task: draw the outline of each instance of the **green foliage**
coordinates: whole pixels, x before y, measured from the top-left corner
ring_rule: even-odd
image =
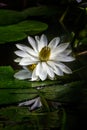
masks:
[[[20,12],[10,10],[6,10],[2,9],[0,11],[0,26],[4,25],[8,25],[16,23],[22,21],[24,19]]]
[[[17,11],[0,9],[0,44],[4,43],[8,44],[8,42],[17,42],[24,39],[29,35],[36,35],[45,31],[49,38],[57,36],[60,36],[63,43],[63,37],[67,42],[67,38],[71,40],[71,48],[75,51],[76,57],[76,62],[71,65],[74,71],[72,75],[66,75],[62,77],[58,77],[57,80],[53,81],[46,80],[46,81],[31,82],[27,80],[22,80],[22,81],[15,79],[13,75],[14,75],[15,71],[9,66],[1,66],[0,69],[0,125],[0,130],[25,130],[23,129],[30,130],[28,129],[35,130],[40,130],[51,129],[56,127],[58,129],[62,125],[62,130],[71,130],[75,129],[77,124],[86,124],[85,117],[87,117],[87,84],[86,80],[87,78],[87,62],[86,58],[87,50],[86,51],[87,43],[87,21],[86,23],[87,12],[86,3],[84,2],[79,3],[75,0],[69,0],[65,1],[63,0],[58,2],[58,5],[53,5],[52,3],[57,3],[54,1],[50,4],[50,0],[46,0],[49,6],[40,5],[46,1],[40,0],[40,4],[37,3],[35,7],[30,7],[26,9],[21,11]],[[39,109],[35,110],[31,112],[29,111],[28,107],[18,107],[17,105],[21,102],[36,98],[39,95],[43,106]],[[70,38],[71,33],[75,34]],[[59,108],[63,106],[62,109]],[[83,118],[83,123],[81,122]],[[67,35],[68,38],[65,37]],[[1,50],[4,51],[6,50]],[[62,110],[62,114],[61,113]]]
[[[59,108],[58,110],[55,109],[55,105],[53,106],[49,105],[53,102],[56,103],[61,103],[62,105],[67,104],[76,104],[77,108],[79,111],[84,110],[85,106],[85,105],[87,102],[87,93],[86,82],[84,81],[77,81],[63,84],[59,84],[62,82],[58,81],[54,81],[38,82],[30,82],[26,80],[24,81],[22,81],[14,79],[13,74],[14,76],[14,70],[9,66],[5,67],[1,66],[3,67],[0,67],[0,104],[1,108],[0,111],[0,129],[3,130],[10,130],[8,129],[17,130],[24,130],[25,127],[26,129],[26,130],[30,129],[32,130],[41,129],[43,130],[45,125],[45,128],[59,128],[62,124],[62,130],[64,130],[66,125],[67,114],[64,109]],[[39,109],[32,112],[29,111],[27,107],[17,107],[17,105],[21,102],[23,102],[31,99],[36,97],[39,96],[40,96],[43,106],[43,107]],[[71,113],[68,114],[69,118],[71,115],[71,119],[73,117]],[[38,87],[43,87],[40,89],[35,89]],[[72,123],[72,121],[73,120],[68,120],[71,121],[70,123]],[[82,106],[80,105],[83,104]]]
[[[87,38],[85,38],[81,40],[81,45],[87,45]]]
[[[5,43],[18,41],[22,40],[27,37],[25,33],[16,31],[8,30],[8,29],[4,27],[3,29],[1,26],[0,31],[0,44]]]
[[[34,35],[43,31],[47,29],[48,25],[47,27],[47,24],[37,21],[29,20],[31,21],[25,21],[21,22],[16,25],[12,26],[9,26],[9,29],[7,30],[12,29],[10,30],[14,29],[14,31],[23,32],[27,33],[29,35]]]
[[[41,22],[35,21],[24,21],[22,22],[21,22],[17,24],[5,26],[2,27],[1,25],[0,30],[0,43],[5,43],[17,41],[22,40],[28,36],[29,35],[33,35],[41,32],[47,29],[48,25],[47,27],[47,24]]]
[[[34,7],[28,8],[22,11],[17,11],[2,9],[0,11],[0,26],[5,25],[9,25],[17,23],[22,21],[26,19],[30,16],[41,16],[46,15],[44,16],[49,16],[53,15],[58,14],[58,9],[59,11],[58,7],[43,6],[38,6],[40,7]]]
[[[62,10],[59,12],[60,7],[54,6],[56,7],[52,6],[40,6],[38,7],[34,7],[28,8],[23,11],[22,10],[22,14],[26,16],[26,17],[29,16],[46,16],[44,17],[60,14],[58,13],[62,13],[60,12],[64,10]]]

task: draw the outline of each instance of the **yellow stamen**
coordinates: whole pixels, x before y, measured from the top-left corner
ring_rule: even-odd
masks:
[[[36,65],[37,64],[31,64],[33,65],[28,65],[27,68],[31,71],[33,71],[35,69]]]
[[[46,46],[44,47],[43,47],[39,53],[39,58],[41,61],[45,61],[49,60],[50,55],[51,51],[52,50],[48,47]]]

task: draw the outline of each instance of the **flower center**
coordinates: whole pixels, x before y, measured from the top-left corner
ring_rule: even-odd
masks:
[[[39,58],[41,61],[45,61],[49,60],[50,55],[51,51],[52,50],[48,47],[46,46],[44,47],[43,47],[39,53]]]
[[[35,69],[36,65],[37,64],[31,64],[33,65],[28,65],[27,68],[31,71],[33,71]]]

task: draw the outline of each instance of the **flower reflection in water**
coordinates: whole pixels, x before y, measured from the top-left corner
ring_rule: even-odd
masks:
[[[21,103],[20,102],[18,106],[27,106],[28,107],[30,111],[40,107],[42,106],[42,104],[40,100],[40,97],[36,97],[38,98],[32,99]]]

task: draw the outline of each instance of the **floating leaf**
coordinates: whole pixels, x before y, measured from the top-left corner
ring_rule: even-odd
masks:
[[[23,15],[21,15],[21,13],[16,11],[8,10],[1,9],[0,12],[0,25],[7,25],[16,23],[24,19]]]
[[[24,20],[25,19],[26,19],[30,16],[43,16],[43,15],[47,16],[51,16],[55,14],[58,14],[60,9],[57,7],[52,7],[44,6],[40,6],[38,7],[34,7],[26,9],[20,12],[21,11],[15,11],[11,10],[3,9],[0,10],[0,25],[8,25],[17,23]]]
[[[26,16],[26,17],[29,16],[51,16],[56,14],[61,13],[61,11],[59,7],[57,6],[53,7],[55,6],[40,6],[38,7],[34,7],[28,8],[23,11],[22,10],[22,14]],[[63,9],[62,8],[62,10],[63,10]],[[60,10],[60,11],[59,12],[59,10]]]
[[[34,35],[43,31],[47,29],[48,25],[47,27],[47,24],[41,22],[35,21],[24,21],[22,22],[21,22],[17,24],[6,26],[0,27],[0,43],[4,43],[17,41],[22,40],[28,36],[26,35]]]
[[[28,21],[24,21],[12,26],[9,26],[8,29],[9,31],[9,29],[12,30],[14,29],[14,31],[24,32],[31,35],[33,34],[33,35],[37,33],[39,33],[47,29],[48,28],[47,24],[37,21],[29,20]]]
[[[2,43],[13,42],[22,40],[27,37],[25,33],[21,32],[20,32],[9,30],[8,29],[4,27],[4,28],[1,29],[0,27],[0,43]]]

